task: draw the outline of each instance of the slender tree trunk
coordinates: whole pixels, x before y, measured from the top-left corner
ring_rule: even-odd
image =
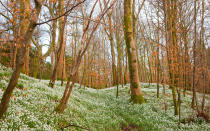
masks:
[[[113,36],[111,36],[110,40],[111,48],[112,62],[112,70],[113,82],[113,86],[116,85],[116,71],[115,58],[114,44]]]
[[[63,62],[62,69],[61,82],[61,86],[63,86],[63,84],[66,78],[66,63],[65,54],[66,42],[65,33],[64,35],[64,45],[63,49],[62,53],[63,51],[62,56],[62,64]]]
[[[189,52],[188,48],[187,37],[187,32],[185,30],[184,28],[183,38],[184,40],[184,58],[185,56],[184,61],[184,89],[183,92],[185,97],[186,91],[187,89],[191,89],[190,86],[191,86],[190,81],[190,72],[189,68],[186,67],[189,66],[190,66],[189,56],[188,52]]]
[[[151,62],[149,54],[149,47],[147,42],[147,54],[148,60],[149,74],[149,87],[150,85],[151,84],[153,79],[152,75]]]
[[[165,113],[167,109],[167,104],[165,94],[166,94],[165,89],[165,85],[166,81],[165,78],[166,80],[165,76],[166,78],[165,74],[164,69],[161,68],[162,74],[162,78],[163,76],[161,83],[163,87],[163,92],[164,106]],[[164,63],[164,57],[163,53],[161,53],[162,59],[162,63]]]
[[[157,31],[158,29],[157,34],[158,43],[157,48],[157,57],[156,55],[157,59],[156,61],[157,65],[157,98],[159,98],[159,90],[160,76],[160,63],[159,52],[159,48],[160,44],[159,46],[160,42],[159,29],[160,28],[159,13],[160,3],[159,2],[161,1],[158,1],[158,10],[157,14],[158,20],[158,27]]]
[[[117,71],[118,77],[117,76],[118,82],[119,84],[123,84],[122,81],[122,45],[120,41],[120,37],[118,33],[120,32],[116,32],[116,35],[117,47],[118,59],[117,57],[118,61],[118,67]]]
[[[109,29],[110,33],[108,34],[107,32],[108,37],[109,37],[111,49],[112,63],[112,74],[113,82],[113,86],[117,84],[116,81],[117,80],[116,75],[117,72],[116,71],[115,56],[114,44],[113,31],[112,21],[111,17],[111,13],[108,14],[108,20],[109,18],[108,22],[109,20]]]
[[[66,74],[66,66],[65,57],[65,53],[63,56],[63,61],[62,74],[61,86],[63,86],[63,84],[65,80],[66,76],[65,78]],[[65,49],[64,50],[65,52]]]
[[[178,81],[179,77],[178,72],[179,72],[178,67],[179,66],[178,59],[178,51],[177,36],[176,31],[177,33],[176,28],[176,24],[177,20],[176,22],[177,16],[177,0],[173,0],[171,1],[172,5],[172,12],[173,14],[171,18],[172,26],[171,30],[172,32],[171,31],[172,35],[172,48],[173,46],[172,52],[173,52],[172,56],[173,60],[172,58],[172,63],[174,68],[172,70],[173,74],[174,88],[175,88],[174,90],[177,88],[178,88]],[[174,96],[174,102],[175,106],[174,104],[175,108],[176,106],[175,115],[178,115],[178,109],[176,108],[180,108],[178,106],[178,102],[176,101],[175,103],[176,98],[175,97],[177,96]],[[176,95],[175,93],[177,91],[172,91],[174,92],[173,94]],[[171,89],[173,90],[173,88]]]
[[[57,24],[57,20],[54,20],[52,26],[52,44],[51,42],[53,50],[51,53],[51,56],[52,70],[55,68],[56,58],[57,57],[56,52],[56,34]]]
[[[128,62],[128,58],[127,51],[125,51],[126,53],[125,54],[126,62],[125,60],[125,65],[124,78],[124,84],[127,84],[127,76]]]
[[[204,39],[204,10],[205,12],[204,6],[205,2],[204,4],[204,0],[202,0],[202,11],[201,26],[201,30],[200,34],[201,40],[200,38],[201,44],[201,53],[200,51],[201,55],[201,59],[203,62],[203,68],[207,67],[207,59],[205,46]],[[203,80],[204,78],[203,83],[203,92],[202,103],[201,108],[202,112],[204,112],[205,102],[206,88],[207,84],[206,86],[207,81],[206,76],[207,78],[208,70],[209,69],[206,69],[204,70],[203,70],[202,74],[203,76]],[[206,70],[207,71],[207,73],[204,71]],[[203,56],[203,60],[202,58]]]
[[[119,81],[118,83],[119,80],[118,73],[116,74],[117,76],[116,75],[117,79],[117,87],[116,94],[116,98],[118,98],[119,92]]]
[[[197,31],[196,27],[197,29],[196,20],[197,18],[196,17],[197,13],[196,12],[197,10],[196,5],[197,7],[196,0],[194,2],[194,36],[193,51],[193,88],[192,86],[193,90],[193,96],[191,106],[193,108],[195,107],[196,97],[196,88],[195,90],[196,86],[195,88],[196,84],[195,86],[196,78],[195,80],[196,74],[196,51],[197,37]]]
[[[66,44],[65,37],[65,33],[62,35],[64,35],[63,38],[63,43],[64,41],[62,49],[60,56],[61,57],[59,62],[58,69],[58,74],[60,75],[58,75],[61,80],[63,81],[66,77],[65,62],[65,48]]]

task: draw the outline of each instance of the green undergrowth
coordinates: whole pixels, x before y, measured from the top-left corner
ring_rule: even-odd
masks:
[[[118,131],[125,127],[132,127],[132,129],[141,129],[141,131],[152,131],[185,130],[206,131],[210,129],[210,124],[205,122],[202,118],[195,118],[196,121],[178,126],[178,117],[173,115],[173,105],[171,91],[167,86],[166,88],[166,95],[165,102],[167,106],[167,111],[164,110],[165,105],[162,93],[162,87],[160,87],[160,98],[156,99],[156,90],[154,82],[150,87],[145,83],[141,84],[142,89],[146,103],[140,105],[136,104],[130,103],[129,84],[119,88],[119,97],[116,99],[116,87],[98,90],[89,88],[79,88],[79,84],[75,84],[66,109],[63,114],[57,114],[53,111],[61,98],[65,88],[65,86],[60,86],[61,81],[56,81],[54,89],[48,87],[49,80],[38,80],[21,74],[18,86],[22,85],[24,89],[20,88],[16,88],[11,99],[8,110],[4,116],[3,120],[0,123],[1,130],[45,130],[49,131],[56,130],[61,130],[61,128],[65,130],[85,130],[83,128],[93,131],[97,130],[102,131],[108,130],[113,131]],[[187,95],[186,97],[182,97],[182,108],[181,106],[182,114],[182,120],[186,120],[190,117],[195,117],[195,112],[190,107],[191,95]],[[12,71],[10,70],[0,68],[0,99],[1,98],[9,80]],[[207,102],[209,102],[209,96],[207,96]],[[1,75],[2,74],[9,74],[7,75]]]

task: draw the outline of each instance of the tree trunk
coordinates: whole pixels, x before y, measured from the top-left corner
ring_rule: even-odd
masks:
[[[124,0],[124,27],[125,37],[127,53],[128,57],[129,71],[130,76],[130,80],[131,86],[130,84],[131,92],[131,100],[135,103],[140,103],[140,104],[145,102],[143,96],[143,94],[141,90],[138,73],[137,57],[136,54],[136,47],[135,42],[133,36],[132,20],[131,13],[131,0]]]
[[[159,11],[160,5],[159,1],[160,2],[159,0],[158,3],[158,13],[157,11],[158,22],[157,37],[158,41],[156,42],[158,42],[157,49],[156,64],[157,70],[157,76],[156,74],[157,78],[157,98],[159,98],[159,90],[160,76],[160,60],[159,56],[160,52],[159,54],[160,39],[159,32],[160,24],[159,17],[159,13],[160,9]]]
[[[117,47],[118,59],[117,57],[118,61],[118,65],[117,69],[118,67],[117,71],[118,77],[117,76],[118,82],[119,84],[123,84],[122,81],[122,45],[120,41],[120,38],[117,31],[116,34]]]
[[[113,86],[117,84],[116,81],[117,80],[116,75],[117,72],[116,71],[115,56],[114,45],[113,30],[112,24],[111,13],[108,13],[108,17],[109,27],[109,31],[110,33],[107,32],[108,37],[109,37],[111,49],[112,63],[112,71],[113,85],[112,83]]]
[[[191,106],[193,109],[195,107],[196,99],[196,91],[195,87],[196,89],[195,85],[196,87],[195,83],[196,79],[195,80],[196,74],[196,51],[197,37],[197,31],[196,27],[197,29],[196,22],[196,14],[197,16],[196,12],[197,8],[196,7],[197,3],[196,5],[196,0],[194,2],[194,36],[193,51],[193,86],[192,84],[193,88],[193,94]]]
[[[207,56],[205,47],[204,38],[204,15],[205,7],[204,9],[205,4],[204,0],[202,0],[202,11],[201,24],[201,28],[200,35],[201,39],[200,42],[201,40],[200,46],[201,44],[201,49],[200,54],[201,52],[201,58],[203,57],[205,58],[201,59],[203,63],[204,64],[202,64],[204,68],[207,67]],[[208,69],[204,70],[203,70],[202,74],[203,76],[203,80],[204,78],[203,83],[203,93],[201,108],[202,112],[204,112],[205,102],[206,89],[207,83],[206,85],[207,81],[206,78],[208,74]],[[207,74],[206,72],[207,70]]]
[[[56,78],[59,65],[59,61],[60,62],[62,58],[62,54],[64,53],[64,35],[65,23],[67,18],[63,16],[63,18],[62,16],[59,20],[59,45],[58,51],[56,53],[57,55],[56,60],[53,71],[49,85],[50,87],[54,88],[54,86]],[[60,14],[63,14],[64,12],[64,2],[63,0],[59,0],[59,4]]]
[[[30,49],[28,45],[26,48],[26,53],[25,62],[25,66],[24,64],[25,68],[25,74],[28,75],[29,75],[29,57],[30,59],[29,54]]]
[[[20,20],[22,24],[21,23],[20,36],[20,42],[24,39],[21,37],[25,35],[23,34],[25,34],[28,27],[27,27],[29,22],[30,16],[30,0],[21,1],[21,0],[20,1],[20,12],[23,14],[20,16]],[[29,72],[29,46],[28,44],[26,48],[25,46],[26,50],[25,59],[23,71],[27,76]]]
[[[65,57],[65,53],[63,56],[63,61],[62,74],[61,85],[62,87],[65,80],[66,76],[66,68]],[[65,50],[65,49],[64,48],[64,50]]]
[[[53,50],[51,53],[51,56],[52,70],[54,69],[56,61],[56,56],[57,58],[56,51],[56,34],[57,24],[57,20],[54,20],[52,26],[52,44],[51,42]]]
[[[114,44],[113,36],[110,36],[110,42],[111,48],[112,62],[112,72],[113,82],[113,86],[116,85],[116,71],[115,58]]]
[[[67,102],[68,100],[74,85],[74,82],[71,83],[71,86],[70,83],[70,79],[73,79],[71,78],[76,79],[75,78],[74,76],[71,77],[71,75],[68,79],[66,87],[62,98],[59,104],[55,109],[55,111],[59,113],[63,113],[67,104]],[[69,84],[70,86],[69,88]]]
[[[174,107],[174,114],[177,115],[178,115],[178,104],[176,96],[176,89],[177,83],[176,85],[177,80],[174,80],[177,78],[175,74],[174,68],[173,69],[172,64],[177,64],[176,53],[177,53],[176,50],[177,46],[176,39],[176,29],[175,25],[176,13],[176,1],[169,2],[171,1],[168,0],[167,1],[163,1],[165,5],[164,4],[165,17],[166,33],[167,51],[168,65],[169,73],[170,83],[170,87],[172,90],[173,101]],[[171,4],[172,3],[174,4]]]

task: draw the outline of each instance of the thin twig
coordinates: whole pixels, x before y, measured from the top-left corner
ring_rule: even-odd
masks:
[[[13,14],[4,4],[1,0],[0,1],[0,2],[4,8],[8,11],[13,15]]]

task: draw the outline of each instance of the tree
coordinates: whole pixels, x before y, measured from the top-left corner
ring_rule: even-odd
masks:
[[[178,86],[178,82],[177,77],[178,77],[176,73],[177,73],[177,58],[178,54],[177,49],[178,49],[177,45],[176,26],[176,21],[177,5],[177,1],[167,0],[168,1],[163,1],[164,5],[165,21],[166,34],[167,50],[168,65],[170,82],[170,88],[172,89],[172,93],[174,106],[174,114],[177,115],[178,115],[178,104],[176,96],[176,87]]]
[[[22,43],[24,47],[20,49],[20,50],[17,57],[16,63],[16,67],[11,77],[7,88],[3,95],[2,100],[1,98],[0,111],[0,120],[3,116],[3,115],[6,111],[7,110],[10,99],[10,98],[15,87],[18,81],[22,67],[24,66],[25,57],[27,52],[27,47],[29,46],[31,38],[32,38],[33,32],[36,26],[36,25],[42,6],[41,0],[34,0],[35,4],[34,15],[33,13],[32,18],[26,26],[27,26],[27,28],[23,36],[23,40]],[[27,4],[31,4],[30,3],[24,2],[23,4],[26,6]],[[28,17],[24,18],[29,20],[29,18]]]
[[[56,53],[56,59],[53,71],[49,85],[49,86],[53,88],[55,83],[56,78],[58,69],[59,68],[61,73],[63,72],[64,68],[62,68],[63,64],[65,64],[64,61],[64,51],[65,43],[64,39],[65,27],[67,16],[63,17],[62,16],[59,20],[59,37],[58,44],[59,42],[59,47]],[[59,11],[60,15],[64,13],[64,0],[59,0]]]
[[[131,14],[131,0],[124,0],[124,31],[126,46],[128,58],[129,72],[130,79],[131,99],[134,103],[140,103],[140,104],[145,102],[143,96],[143,94],[141,90],[138,73],[138,67],[137,63],[136,48],[135,41],[133,36],[133,32],[132,21],[133,20]]]

